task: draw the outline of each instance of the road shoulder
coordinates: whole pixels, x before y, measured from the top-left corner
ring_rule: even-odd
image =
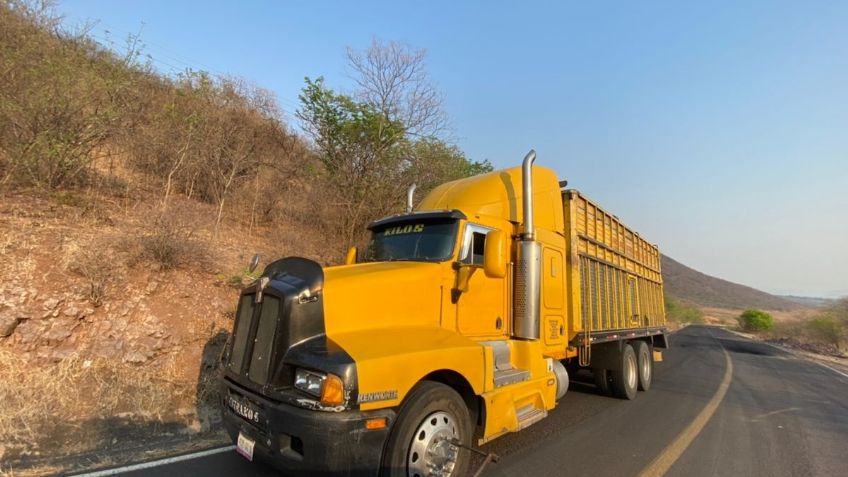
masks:
[[[842,358],[815,353],[773,343],[757,335],[749,333],[745,333],[725,326],[716,326],[737,336],[761,343],[790,354],[796,358],[812,362],[817,364],[847,379],[848,379],[848,358]]]

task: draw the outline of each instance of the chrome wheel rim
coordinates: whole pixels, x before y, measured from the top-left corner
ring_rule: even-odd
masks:
[[[649,361],[650,358],[649,353],[643,353],[641,363],[643,383],[650,381],[651,375],[651,364]]]
[[[446,477],[451,475],[455,467],[458,456],[459,449],[452,441],[460,439],[455,418],[444,411],[438,411],[427,416],[417,428],[412,438],[407,458],[407,477],[428,477],[433,476]]]
[[[627,358],[627,363],[626,378],[628,386],[631,389],[636,387],[637,383],[637,375],[636,371],[637,367],[635,361],[635,356],[631,353]]]

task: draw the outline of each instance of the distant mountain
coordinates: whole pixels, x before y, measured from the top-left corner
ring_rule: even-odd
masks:
[[[804,308],[811,305],[771,294],[750,287],[707,275],[684,265],[667,256],[663,255],[661,259],[662,272],[665,292],[675,298],[687,301],[701,306],[710,307],[739,309],[754,308],[773,310],[790,310]]]
[[[808,297],[788,295],[779,295],[781,297],[794,302],[807,306],[817,308],[822,308],[827,307],[835,303],[836,299],[829,298],[813,297]]]

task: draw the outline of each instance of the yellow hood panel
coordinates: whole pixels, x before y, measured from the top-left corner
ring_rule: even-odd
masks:
[[[331,339],[340,334],[358,331],[402,327],[440,327],[442,286],[442,269],[445,264],[420,262],[375,262],[325,268],[324,299],[324,314],[326,333]]]

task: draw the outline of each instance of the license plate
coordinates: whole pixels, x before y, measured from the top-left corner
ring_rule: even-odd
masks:
[[[253,459],[253,453],[254,449],[255,441],[245,436],[241,433],[239,433],[237,441],[237,446],[236,451],[250,461],[254,460]]]
[[[244,399],[240,399],[233,394],[228,395],[227,404],[230,409],[235,413],[250,422],[258,425],[260,422],[260,412],[256,407]]]

